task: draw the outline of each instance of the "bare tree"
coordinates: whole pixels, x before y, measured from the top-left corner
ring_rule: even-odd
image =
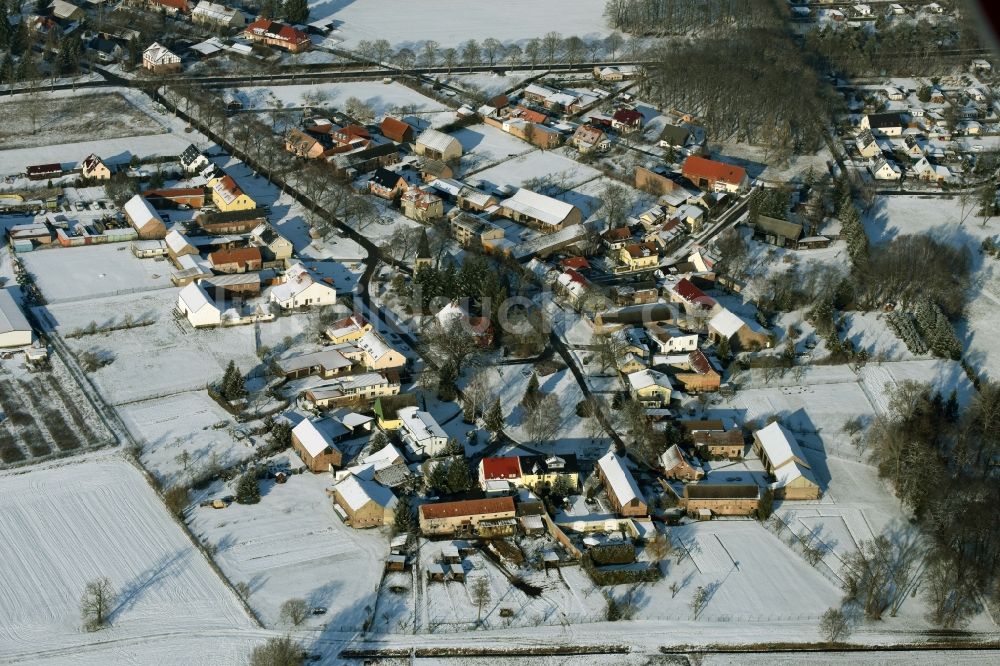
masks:
[[[502,57],[504,50],[503,44],[497,39],[491,37],[483,40],[482,49],[491,67],[496,63],[497,59]]]
[[[536,443],[543,444],[552,440],[560,429],[562,420],[561,409],[557,397],[553,394],[548,394],[543,396],[533,410],[531,410],[525,423],[525,431],[529,438]]]
[[[847,616],[841,609],[832,607],[826,610],[821,617],[820,624],[820,630],[824,637],[829,642],[838,642],[848,637],[851,632],[850,622]]]
[[[506,52],[505,54],[508,65],[514,67],[520,64],[523,56],[523,51],[521,47],[516,44],[511,44],[506,48]]]
[[[471,411],[473,415],[482,410],[491,397],[491,390],[489,381],[486,370],[481,370],[472,376],[464,390],[463,394],[467,402],[471,403]]]
[[[372,51],[375,59],[380,63],[384,63],[392,51],[390,42],[385,39],[379,39],[374,42],[372,46]]]
[[[707,601],[708,593],[705,587],[699,586],[696,590],[690,603],[692,611],[693,619],[697,619],[700,613],[703,609]]]
[[[449,75],[451,74],[452,70],[456,65],[458,61],[458,53],[456,49],[450,47],[443,50],[442,54],[442,58]]]
[[[401,48],[394,56],[394,61],[404,72],[410,70],[416,61],[416,54],[410,48]]]
[[[586,49],[586,45],[580,37],[574,35],[567,38],[564,43],[564,48],[567,59],[570,65],[576,64],[581,58],[583,53]]]
[[[479,45],[473,38],[463,44],[462,49],[462,58],[464,63],[471,73],[473,66],[479,63],[481,56],[481,50]]]
[[[264,644],[256,646],[251,653],[249,666],[301,666],[304,662],[302,647],[288,636],[269,638]]]
[[[305,600],[301,598],[293,598],[285,601],[280,608],[280,616],[282,620],[294,626],[298,626],[305,620],[309,613],[309,608]]]
[[[542,48],[549,66],[554,64],[558,53],[563,41],[561,36],[558,32],[552,31],[543,36],[542,42]]]
[[[542,47],[541,40],[537,38],[531,38],[524,48],[524,52],[529,61],[532,68],[536,68],[538,63]]]
[[[605,38],[605,49],[610,55],[612,60],[615,60],[619,49],[621,49],[624,41],[622,35],[617,32],[613,32]]]
[[[488,580],[484,577],[479,577],[473,584],[471,590],[471,596],[474,603],[476,603],[478,612],[477,619],[477,624],[481,624],[481,619],[483,607],[490,603],[491,598],[491,594]]]
[[[424,67],[433,67],[435,63],[439,46],[438,42],[431,40],[427,40],[423,42],[421,52],[421,61]]]
[[[603,188],[600,195],[601,205],[600,210],[608,222],[609,228],[623,227],[627,219],[630,208],[630,203],[628,193],[623,186],[616,183],[610,183]]]
[[[109,579],[104,577],[87,582],[82,596],[80,605],[82,620],[87,631],[95,631],[104,627],[108,622],[108,618],[116,594]]]
[[[374,119],[375,113],[372,107],[356,97],[352,96],[345,101],[344,108],[345,113],[352,118],[363,123],[371,123]]]

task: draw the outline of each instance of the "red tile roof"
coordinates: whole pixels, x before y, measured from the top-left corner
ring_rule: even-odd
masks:
[[[643,117],[641,113],[632,109],[619,109],[614,113],[613,118],[617,122],[628,125],[641,124]]]
[[[254,247],[252,248],[239,248],[218,250],[209,255],[209,259],[212,265],[216,266],[233,263],[244,266],[251,262],[261,263],[262,257],[259,248]]]
[[[473,500],[468,500],[420,505],[419,511],[422,518],[429,519],[436,519],[479,515],[493,513],[514,512],[514,500],[510,497]]]
[[[713,306],[715,301],[692,283],[687,278],[683,278],[677,284],[674,289],[675,293],[687,302],[693,304],[699,304],[702,308],[707,309]]]
[[[512,110],[510,116],[513,118],[519,118],[533,123],[542,124],[547,120],[547,116],[545,114],[520,106],[519,106]]]
[[[577,270],[589,268],[589,263],[586,258],[577,256],[578,257],[569,257],[561,261],[562,267],[577,269]]]
[[[485,480],[506,479],[515,479],[521,476],[520,466],[518,457],[490,457],[483,459],[482,464],[483,476]]]
[[[190,9],[187,0],[153,0],[153,4],[159,5],[172,8],[182,13],[190,13]]]
[[[627,227],[617,227],[619,228],[609,229],[603,233],[603,239],[610,241],[619,241],[631,238],[632,234],[631,230]]]
[[[685,161],[682,168],[683,175],[697,184],[698,179],[702,178],[712,181],[721,181],[733,185],[739,185],[746,176],[746,171],[741,167],[697,156],[689,156]]]
[[[412,138],[413,132],[412,127],[407,123],[401,120],[391,117],[385,117],[380,126],[382,134],[393,141],[400,142],[404,141],[407,134]]]
[[[689,352],[688,360],[692,370],[693,371],[699,374],[706,374],[714,370],[705,354],[699,349]]]

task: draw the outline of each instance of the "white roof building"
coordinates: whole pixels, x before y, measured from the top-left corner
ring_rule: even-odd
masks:
[[[162,223],[157,212],[143,195],[136,194],[125,203],[124,207],[124,211],[134,227],[138,230],[142,229],[148,222],[158,223]]]
[[[292,429],[292,433],[303,447],[311,456],[316,457],[323,453],[327,448],[337,449],[331,436],[331,427],[332,423],[330,419],[323,419],[315,422],[309,419],[305,419]]]
[[[397,413],[402,425],[401,431],[402,437],[408,448],[416,455],[436,456],[444,451],[448,440],[447,434],[429,412],[422,411],[414,406],[401,408]]]
[[[367,354],[370,366],[376,365],[385,355],[394,351],[385,341],[380,335],[371,329],[354,343],[357,347]]]
[[[418,154],[424,154],[427,149],[435,156],[446,160],[455,157],[460,157],[462,153],[461,143],[455,138],[449,135],[434,129],[427,129],[418,136],[415,142]]]
[[[609,452],[599,460],[598,464],[607,482],[618,501],[622,506],[626,505],[634,499],[644,500],[640,489],[632,474],[623,464],[620,458],[613,451]]]
[[[242,12],[224,5],[204,0],[196,5],[191,12],[191,19],[196,22],[200,21],[235,27],[239,27],[245,25],[245,19]]]
[[[669,378],[666,374],[649,368],[628,374],[627,378],[630,388],[634,391],[638,391],[653,386],[658,386],[669,391],[673,388]]]
[[[299,262],[286,269],[283,282],[270,289],[269,300],[283,309],[314,306],[331,305],[336,303],[336,289],[324,280],[318,279],[304,266]]]
[[[221,324],[222,318],[222,311],[203,287],[200,280],[191,283],[182,288],[178,296],[177,308],[179,312],[187,317],[192,326],[196,327],[217,326]]]
[[[156,42],[154,42],[143,51],[143,63],[153,66],[158,66],[175,64],[179,64],[181,61],[180,57],[175,54],[165,47]]]
[[[738,333],[747,323],[737,315],[726,309],[722,309],[715,315],[711,319],[708,325],[721,336],[730,339]]]
[[[521,188],[512,196],[500,202],[501,207],[506,208],[547,225],[558,226],[562,224],[575,208],[573,205],[545,195],[539,194],[527,189]]]
[[[20,307],[9,290],[4,288],[0,290],[0,347],[17,347],[32,344],[32,329]]]
[[[774,469],[778,469],[787,463],[793,461],[805,467],[809,467],[808,462],[802,452],[793,434],[778,422],[774,422],[755,432],[755,437],[760,444],[762,451]]]
[[[372,501],[385,510],[394,510],[398,502],[397,498],[390,489],[372,480],[365,479],[354,475],[349,475],[333,487],[352,512],[358,511]]]

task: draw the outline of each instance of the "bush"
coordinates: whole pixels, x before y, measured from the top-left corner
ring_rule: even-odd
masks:
[[[634,562],[636,556],[634,546],[629,543],[616,543],[594,546],[587,551],[595,565],[599,565],[626,564]]]
[[[183,513],[189,503],[189,493],[188,488],[182,485],[171,487],[164,495],[164,501],[169,511],[179,518],[183,516]]]
[[[281,607],[280,614],[283,620],[294,626],[298,626],[305,620],[309,613],[309,608],[305,600],[301,598],[293,598],[284,602]]]
[[[250,658],[249,666],[301,666],[304,662],[304,655],[300,646],[288,636],[270,639],[265,643],[254,648]]]

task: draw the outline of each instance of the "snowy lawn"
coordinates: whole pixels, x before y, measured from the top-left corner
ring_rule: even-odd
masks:
[[[295,85],[268,87],[241,87],[232,91],[243,103],[245,108],[260,109],[276,108],[279,103],[285,108],[298,108],[304,106],[307,98],[319,95],[323,105],[335,108],[343,108],[348,98],[355,97],[371,107],[377,116],[389,114],[395,109],[404,107],[411,108],[419,114],[451,111],[448,107],[399,83],[386,84],[376,81],[363,81],[314,85]]]
[[[280,625],[280,605],[289,598],[302,597],[312,606],[326,606],[330,611],[325,615],[308,617],[307,626],[335,631],[357,631],[374,607],[376,593],[388,547],[386,534],[377,529],[355,530],[343,524],[332,508],[332,501],[324,489],[333,484],[330,474],[314,474],[292,475],[284,485],[269,480],[261,481],[261,503],[254,505],[231,504],[227,509],[195,508],[188,519],[193,531],[218,548],[216,560],[231,581],[248,583],[251,590],[250,603],[268,627]],[[233,493],[234,487],[213,486],[213,496]]]
[[[497,186],[508,185],[520,187],[528,181],[535,179],[544,179],[562,190],[572,190],[586,182],[600,177],[601,173],[597,170],[579,163],[557,151],[534,151],[520,157],[514,158],[478,173],[476,177],[481,180]]]
[[[168,288],[172,286],[169,276],[174,269],[167,260],[137,259],[129,249],[129,242],[102,245],[66,248],[58,247],[20,255],[27,269],[34,275],[38,286],[49,303],[70,302],[110,295]],[[131,310],[137,318],[148,309],[141,296],[133,296],[132,300],[135,304]]]
[[[462,144],[463,152],[460,167],[460,174],[467,176],[473,173],[495,165],[509,158],[525,154],[537,150],[529,144],[499,129],[484,124],[480,124],[457,130],[450,134]]]
[[[84,460],[38,467],[26,473],[4,475],[0,484],[0,525],[5,536],[0,542],[0,577],[4,582],[4,592],[0,596],[0,660],[13,662],[44,647],[49,650],[67,649],[91,643],[98,637],[80,630],[79,600],[86,582],[108,576],[117,594],[110,617],[111,626],[98,634],[101,641],[142,640],[142,636],[172,632],[188,635],[254,627],[234,595],[227,589],[169,515],[139,472],[115,454]],[[68,651],[64,656],[67,664],[73,659]]]

